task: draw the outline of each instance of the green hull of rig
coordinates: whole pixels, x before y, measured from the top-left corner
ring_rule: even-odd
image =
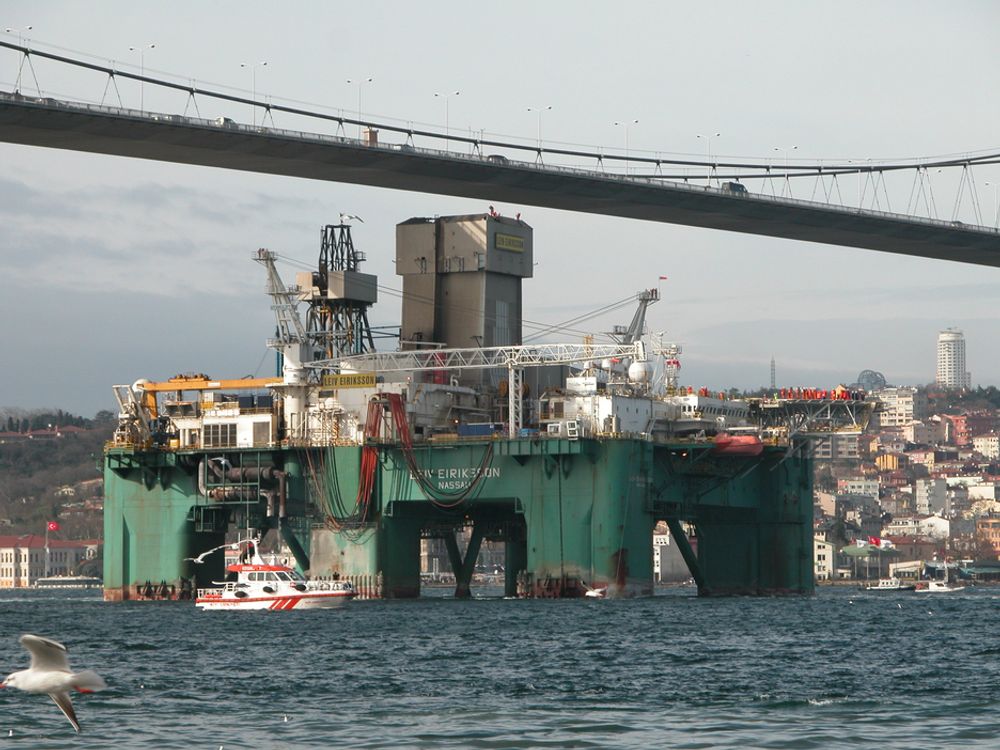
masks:
[[[801,452],[767,446],[760,456],[719,455],[710,443],[661,443],[635,439],[468,439],[415,445],[409,465],[399,444],[374,445],[378,459],[363,506],[365,518],[337,518],[357,506],[363,447],[289,448],[167,452],[109,448],[105,458],[105,599],[184,599],[223,575],[223,552],[208,554],[200,564],[190,559],[222,544],[229,529],[277,530],[291,548],[299,567],[315,577],[340,576],[355,581],[364,595],[398,598],[420,595],[420,539],[442,538],[448,550],[459,594],[467,596],[477,550],[485,538],[506,544],[506,594],[528,596],[578,596],[590,588],[607,588],[609,595],[642,595],[653,593],[652,532],[657,521],[666,521],[702,595],[810,594],[814,591],[812,539],[812,464]],[[246,468],[254,480],[232,482],[212,472],[213,463]],[[272,467],[288,477],[279,505],[273,484],[259,467]],[[471,538],[464,553],[456,542],[455,531],[471,527]],[[694,526],[698,544],[690,545],[683,524]]]

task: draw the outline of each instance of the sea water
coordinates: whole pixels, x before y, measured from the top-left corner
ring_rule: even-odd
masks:
[[[440,593],[413,601],[353,601],[336,610],[273,612],[202,612],[189,603],[104,603],[95,592],[0,592],[0,672],[25,668],[28,656],[16,640],[25,631],[59,640],[69,647],[72,668],[97,670],[108,682],[108,691],[73,698],[84,732],[78,736],[48,697],[0,690],[0,748],[515,748],[994,748],[1000,746],[1000,589],[981,587],[954,594],[867,593],[845,588],[822,588],[815,597],[701,599],[687,587],[636,600],[508,600],[493,596],[457,601]]]

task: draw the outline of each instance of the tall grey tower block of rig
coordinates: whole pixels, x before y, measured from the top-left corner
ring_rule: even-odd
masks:
[[[489,214],[476,214],[431,218],[413,218],[396,225],[396,272],[403,277],[401,348],[482,348],[522,344],[522,279],[531,277],[533,272],[532,228],[521,220]],[[479,386],[498,374],[477,370],[465,370],[459,376],[462,385]]]

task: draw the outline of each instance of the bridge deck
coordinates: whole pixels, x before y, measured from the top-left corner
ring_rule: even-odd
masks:
[[[987,228],[750,193],[734,194],[713,187],[588,171],[388,144],[369,146],[357,139],[305,133],[152,113],[122,110],[0,93],[0,141],[41,147],[56,148],[447,195],[717,229],[1000,267],[1000,232]]]

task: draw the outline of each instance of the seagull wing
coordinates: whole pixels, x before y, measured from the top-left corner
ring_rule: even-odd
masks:
[[[74,727],[77,732],[80,733],[80,725],[76,716],[69,694],[65,692],[49,693],[49,695]]]
[[[23,634],[18,641],[31,653],[31,661],[30,668],[45,671],[69,671],[69,667],[67,655],[68,649],[61,643],[40,636],[29,634]]]

